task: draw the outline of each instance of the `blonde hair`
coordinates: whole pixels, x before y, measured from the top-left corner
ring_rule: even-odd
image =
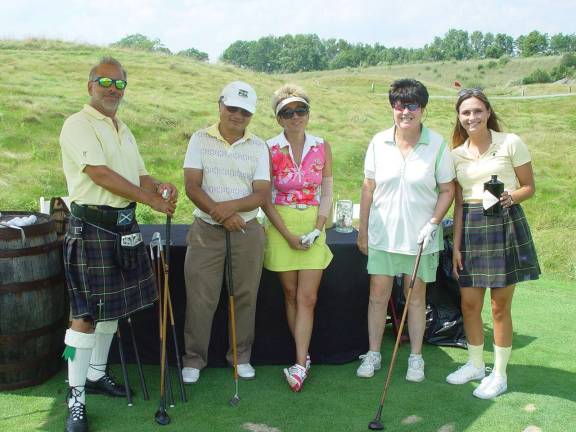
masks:
[[[274,113],[276,113],[276,109],[279,103],[286,99],[290,97],[298,97],[304,99],[309,105],[310,100],[303,88],[295,84],[285,84],[277,90],[274,93],[272,97],[272,108]]]

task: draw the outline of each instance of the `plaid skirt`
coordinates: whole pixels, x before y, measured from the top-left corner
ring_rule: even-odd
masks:
[[[499,288],[525,281],[538,279],[541,272],[530,230],[524,212],[520,205],[514,205],[508,209],[504,209],[501,217],[488,217],[483,215],[482,204],[465,203],[463,209],[463,230],[461,242],[461,250],[463,267],[458,282],[461,287],[472,287]]]
[[[118,235],[140,231],[136,223],[128,227],[118,227],[114,232],[83,221],[71,215],[68,230],[64,239],[64,263],[72,316],[74,318],[87,318],[96,322],[117,319],[128,316],[141,309],[151,306],[158,299],[154,275],[144,242],[136,246],[130,252],[132,258],[130,268],[118,264]]]

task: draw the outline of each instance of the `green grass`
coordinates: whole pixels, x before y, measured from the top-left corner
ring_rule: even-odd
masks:
[[[508,370],[510,391],[493,401],[478,400],[471,394],[477,382],[455,387],[445,383],[445,376],[466,360],[466,351],[456,348],[424,347],[427,379],[419,385],[404,381],[408,345],[401,347],[383,413],[383,421],[388,430],[411,432],[421,431],[496,432],[523,431],[533,425],[546,432],[568,432],[576,423],[576,346],[571,342],[575,328],[573,317],[576,313],[572,285],[546,279],[520,285],[516,291],[513,308],[515,333],[514,348]],[[164,429],[171,431],[258,431],[305,432],[327,431],[336,432],[365,431],[377,407],[393,345],[391,331],[387,329],[383,349],[383,369],[373,379],[363,380],[355,377],[356,362],[337,366],[313,365],[310,376],[300,394],[291,393],[285,383],[279,366],[257,366],[257,380],[240,382],[240,405],[235,409],[226,404],[235,391],[230,369],[211,368],[204,370],[198,383],[187,387],[189,402],[168,410],[173,423]],[[0,430],[6,432],[62,430],[65,419],[65,372],[40,386],[0,394]],[[92,431],[155,431],[159,429],[153,419],[158,403],[158,367],[146,366],[146,375],[152,396],[151,401],[144,401],[138,395],[132,408],[127,408],[124,400],[89,395],[88,409]],[[492,364],[491,322],[487,298],[484,311],[486,333],[487,363]],[[136,374],[131,368],[131,385],[138,391]],[[120,376],[119,367],[114,365],[115,376]],[[259,428],[248,424],[269,426]]]
[[[259,94],[258,111],[251,124],[253,131],[264,139],[274,136],[279,130],[269,105],[271,93],[284,82],[293,81],[304,85],[313,100],[309,132],[322,136],[333,145],[334,159],[335,198],[359,200],[365,150],[374,133],[391,126],[392,118],[385,94],[391,81],[396,78],[409,76],[424,80],[432,95],[455,95],[452,83],[458,73],[482,73],[488,95],[519,94],[520,88],[510,84],[537,68],[551,68],[559,61],[558,57],[516,59],[488,68],[489,60],[405,65],[272,76],[239,69],[226,65],[212,65],[185,58],[43,40],[18,41],[0,40],[0,145],[0,210],[37,210],[39,196],[46,197],[68,195],[61,165],[58,137],[64,119],[87,103],[86,81],[89,68],[102,55],[111,54],[119,58],[128,70],[129,85],[120,114],[135,134],[148,169],[154,176],[174,183],[183,191],[182,163],[189,137],[194,131],[217,121],[217,97],[222,86],[231,80],[242,79],[252,83]],[[535,239],[544,273],[560,280],[576,280],[576,250],[573,246],[573,233],[576,228],[576,178],[574,169],[576,158],[572,143],[576,126],[576,97],[536,100],[494,100],[494,108],[505,122],[505,130],[517,133],[526,141],[532,153],[537,187],[536,196],[525,205]],[[428,106],[425,123],[449,139],[454,122],[453,99],[433,99]],[[174,223],[190,223],[192,204],[182,195]],[[566,86],[551,85],[526,86],[526,94],[566,92]],[[164,217],[141,205],[138,218],[144,223],[161,222]],[[376,93],[371,93],[371,82],[376,82]]]

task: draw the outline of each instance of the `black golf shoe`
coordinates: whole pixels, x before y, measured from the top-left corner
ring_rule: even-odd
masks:
[[[126,390],[124,386],[115,382],[110,376],[106,374],[97,381],[92,381],[87,379],[85,384],[86,392],[90,394],[102,394],[114,397],[126,397]]]
[[[74,399],[74,403],[69,408],[69,413],[67,418],[65,432],[88,432],[88,424],[86,411],[85,404],[81,403],[78,398],[81,394],[83,390],[79,390],[75,387],[70,387],[67,400]]]

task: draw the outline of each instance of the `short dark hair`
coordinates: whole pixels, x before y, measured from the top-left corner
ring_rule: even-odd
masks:
[[[425,108],[429,99],[429,95],[427,89],[420,81],[413,79],[399,79],[392,83],[389,90],[389,99],[391,106],[395,106],[396,102],[407,103],[415,102],[419,104],[421,108]]]
[[[462,103],[466,100],[473,97],[476,98],[482,102],[490,113],[487,123],[488,128],[497,132],[501,132],[500,121],[496,113],[494,112],[488,99],[482,90],[478,88],[474,88],[470,89],[464,89],[459,92],[457,101],[455,106],[456,114],[456,120],[452,137],[452,148],[455,148],[463,144],[468,138],[468,133],[461,124],[459,118],[459,109]]]
[[[125,80],[127,79],[127,73],[120,62],[114,58],[110,56],[106,56],[101,58],[99,62],[91,68],[89,75],[89,80],[92,81],[97,78],[96,73],[97,69],[102,65],[113,65],[118,67],[121,71]]]

